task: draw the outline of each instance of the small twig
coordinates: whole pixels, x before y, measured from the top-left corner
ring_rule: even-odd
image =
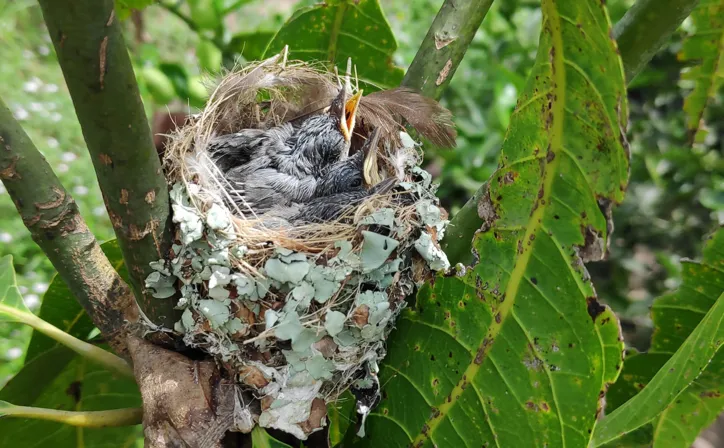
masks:
[[[63,411],[59,410],[22,406],[17,406],[0,402],[0,416],[5,417],[16,417],[52,421],[78,427],[97,428],[110,427],[132,426],[142,423],[143,411],[141,408],[129,408],[101,411]]]
[[[31,313],[26,312],[10,307],[6,305],[0,304],[0,313],[4,313],[12,317],[18,322],[28,325],[37,331],[47,336],[74,351],[85,358],[95,362],[113,372],[118,373],[127,377],[134,378],[133,370],[126,361],[115,355],[96,346],[83,341],[61,330]]]

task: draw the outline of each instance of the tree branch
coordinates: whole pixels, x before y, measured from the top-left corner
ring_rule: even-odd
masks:
[[[172,300],[155,300],[143,286],[145,278],[151,271],[149,263],[166,255],[170,240],[170,211],[167,185],[153,141],[119,22],[116,18],[112,0],[40,0],[40,5],[64,75],[86,143],[92,159],[107,209],[131,276],[132,284],[144,312],[155,323],[172,327],[175,320]]]
[[[631,82],[635,77],[650,61],[699,2],[699,0],[638,0],[614,27],[614,34],[617,41],[623,62],[627,82]]]
[[[403,80],[401,85],[419,90],[425,96],[438,99],[452,78],[469,45],[492,4],[493,0],[445,0],[433,22]]]
[[[631,81],[643,68],[679,26],[697,4],[699,0],[639,0],[616,25],[614,33],[619,38],[618,42],[627,82]],[[477,212],[478,201],[487,187],[487,181],[452,219],[449,228],[442,243],[443,248],[452,264],[459,263],[469,264],[472,260],[471,241],[475,233],[483,223]]]
[[[0,99],[0,177],[32,237],[48,257],[62,278],[104,336],[118,353],[125,354],[126,321],[135,322],[138,318],[136,303],[130,288],[115,271],[80,215],[74,200],[64,188],[45,159],[35,147],[4,103]]]

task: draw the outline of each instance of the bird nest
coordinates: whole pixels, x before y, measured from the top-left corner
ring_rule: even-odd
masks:
[[[405,303],[405,299],[432,271],[445,270],[450,266],[438,243],[448,222],[446,213],[440,206],[429,174],[421,168],[421,148],[405,130],[405,124],[438,146],[453,146],[455,136],[449,113],[435,102],[403,88],[363,95],[350,81],[349,70],[343,79],[322,67],[285,59],[287,53],[228,72],[217,83],[204,110],[175,131],[165,149],[164,169],[170,186],[175,237],[169,257],[152,264],[154,271],[145,282],[155,297],[176,300],[181,316],[174,329],[188,346],[208,352],[238,382],[247,421],[236,429],[247,432],[255,425],[279,429],[302,439],[325,425],[326,406],[350,388],[356,394],[358,412],[365,417],[378,398],[377,364],[385,355],[385,341]],[[212,149],[220,139],[255,130],[266,136],[285,126],[291,133],[305,131],[309,118],[331,113],[330,105],[338,98],[348,98],[342,117],[351,128],[340,160],[364,151],[364,196],[335,211],[333,219],[298,219],[308,205],[304,200],[282,201],[260,211],[243,182],[234,182]],[[313,197],[314,202],[326,204],[326,197]],[[376,148],[368,148],[373,138]]]

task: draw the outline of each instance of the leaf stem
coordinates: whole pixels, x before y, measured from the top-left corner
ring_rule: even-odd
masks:
[[[649,62],[696,6],[700,0],[638,0],[614,27],[614,35],[617,41],[623,62],[627,82],[631,82],[636,76]]]
[[[436,99],[440,97],[452,78],[468,47],[494,0],[445,0],[434,20],[403,80],[401,85],[419,90],[424,95]]]
[[[141,424],[142,420],[143,412],[141,408],[128,408],[100,411],[66,411],[24,406],[17,406],[0,402],[0,416],[35,419],[51,421],[79,427],[94,428],[110,427],[131,426]]]
[[[78,354],[103,366],[109,370],[120,374],[127,377],[134,378],[133,370],[125,360],[111,353],[93,345],[83,341],[63,331],[33,314],[2,304],[0,304],[0,313],[4,313],[10,316],[19,322],[30,326],[37,331],[64,345]]]

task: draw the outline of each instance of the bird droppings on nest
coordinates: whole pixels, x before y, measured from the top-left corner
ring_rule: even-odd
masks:
[[[242,411],[262,427],[280,429],[302,440],[325,425],[326,405],[351,388],[357,397],[357,409],[363,420],[379,399],[378,365],[385,355],[385,342],[409,294],[435,271],[446,271],[450,264],[438,244],[448,223],[446,212],[440,207],[430,175],[421,168],[421,147],[405,131],[405,123],[438,146],[453,146],[455,134],[449,113],[435,102],[403,89],[377,92],[364,96],[350,85],[349,70],[343,85],[335,74],[302,62],[290,62],[283,54],[224,75],[204,110],[171,136],[165,155],[165,171],[170,184],[175,240],[168,258],[152,264],[154,271],[145,281],[156,297],[176,300],[182,316],[173,329],[187,345],[205,351],[238,380],[240,391],[253,399]],[[247,425],[236,429],[247,432],[252,428]]]

